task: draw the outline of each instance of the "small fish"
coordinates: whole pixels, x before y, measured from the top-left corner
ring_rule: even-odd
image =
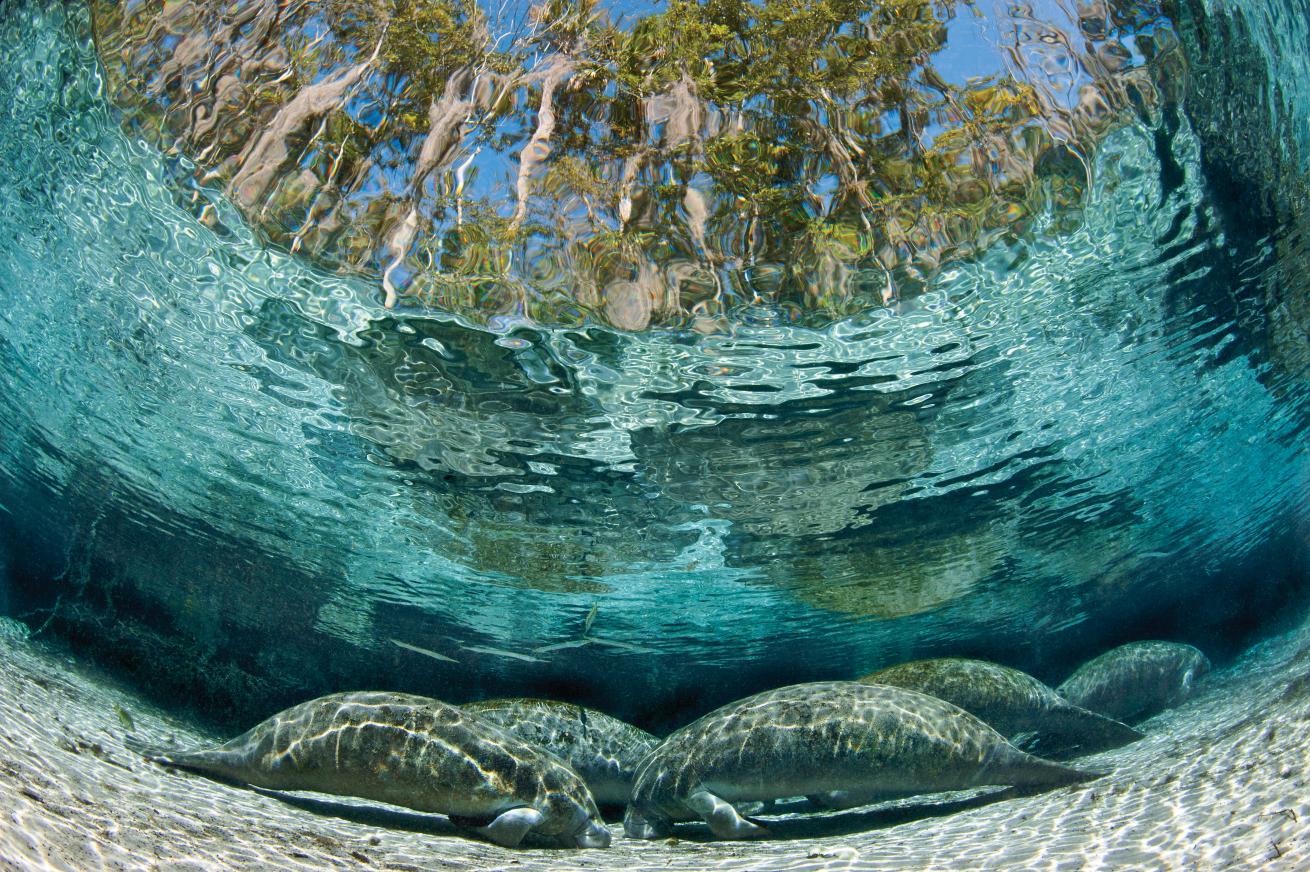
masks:
[[[529,655],[483,646],[470,646],[460,645],[463,650],[470,652],[515,659],[528,662],[547,662],[540,658]]]
[[[118,704],[114,704],[114,710],[121,724],[126,731],[133,732],[136,728],[134,720],[129,712]]]
[[[443,662],[455,663],[459,663],[459,661],[434,651],[392,638],[388,640],[393,644],[403,649],[430,657]]]
[[[593,640],[586,638],[548,645],[533,649],[533,654],[540,654],[573,648],[582,647],[591,644]]]
[[[594,622],[598,612],[599,606],[598,601],[592,603],[592,605],[584,620],[582,635],[585,637],[589,632]]]
[[[627,650],[639,653],[649,653],[653,654],[658,652],[651,648],[641,646],[631,643],[615,640],[592,637],[591,640],[594,644],[615,648]]]

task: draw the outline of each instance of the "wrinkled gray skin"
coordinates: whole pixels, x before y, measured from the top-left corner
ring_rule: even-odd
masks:
[[[463,707],[527,743],[550,751],[569,765],[586,783],[599,805],[625,805],[628,801],[637,763],[659,743],[655,736],[601,712],[572,704],[543,699],[501,699],[470,703]]]
[[[1045,747],[1072,749],[1087,753],[1118,747],[1142,738],[1143,734],[1128,725],[1072,704],[1046,685],[1022,671],[984,661],[960,658],[940,658],[904,663],[875,672],[861,679],[861,683],[890,685],[919,691],[949,702],[971,713],[1011,740],[1021,733],[1035,733]]]
[[[1190,645],[1160,641],[1146,641],[1126,644],[1110,650],[1083,665],[1056,690],[1073,704],[1128,722],[1140,721],[1182,702],[1192,695],[1195,682],[1211,670],[1210,661],[1202,652]]]
[[[839,805],[853,806],[891,797],[995,785],[1054,787],[1099,777],[1026,754],[974,716],[943,700],[903,688],[844,681],[796,685],[762,693],[721,708],[670,735],[640,763],[624,826],[629,837],[650,839],[668,835],[674,822],[702,818],[719,839],[750,839],[768,835],[764,826],[740,816],[732,803],[818,795],[840,799]]]
[[[156,762],[273,790],[303,790],[375,800],[422,811],[449,815],[457,824],[474,828],[492,841],[513,848],[530,832],[566,847],[608,847],[611,838],[583,781],[561,761],[511,736],[477,716],[434,699],[397,693],[357,692],[325,696],[287,709],[219,747],[208,750],[147,753],[147,757]]]

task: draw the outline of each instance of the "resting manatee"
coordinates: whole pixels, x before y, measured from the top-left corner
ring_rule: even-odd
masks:
[[[906,689],[853,682],[823,682],[784,687],[729,704],[674,732],[640,763],[624,825],[628,836],[649,839],[669,834],[673,822],[701,818],[719,838],[757,838],[768,834],[764,826],[742,817],[732,804],[804,795],[838,796],[851,806],[886,797],[964,789],[981,785],[1060,786],[1099,777],[1025,754],[977,718],[943,700]]]
[[[287,709],[219,747],[209,750],[148,752],[147,757],[156,762],[273,790],[304,790],[376,800],[423,811],[446,814],[462,826],[471,826],[497,844],[515,847],[529,831],[568,847],[607,847],[611,838],[583,781],[561,761],[513,737],[475,715],[433,699],[397,693],[359,692],[329,695]]]
[[[1073,704],[1122,720],[1133,722],[1143,720],[1190,697],[1197,679],[1209,672],[1211,665],[1205,655],[1193,646],[1166,641],[1142,641],[1123,645],[1106,652],[1083,665],[1056,690]]]
[[[1021,733],[1034,733],[1047,744],[1062,748],[1075,748],[1086,753],[1117,747],[1140,739],[1144,735],[1127,725],[1071,704],[1048,686],[1021,671],[985,661],[960,658],[940,658],[904,663],[875,672],[861,679],[861,683],[890,685],[919,691],[949,702],[976,716],[1011,740]]]
[[[597,803],[604,805],[625,805],[628,800],[637,763],[659,743],[655,736],[604,713],[577,705],[550,700],[534,699],[498,699],[467,704],[462,706],[527,743],[546,749],[567,763],[586,783]]]

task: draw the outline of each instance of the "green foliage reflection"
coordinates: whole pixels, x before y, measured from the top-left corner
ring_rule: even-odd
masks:
[[[402,301],[483,316],[498,314],[555,322],[597,317],[626,330],[677,322],[712,331],[740,304],[769,304],[791,318],[821,321],[912,294],[948,259],[968,256],[1001,236],[1031,232],[1035,214],[1064,213],[1049,226],[1066,230],[1087,186],[1085,157],[1107,129],[1162,102],[1172,36],[1151,4],[1080,4],[1076,41],[1016,6],[1009,63],[995,74],[952,82],[936,68],[956,16],[981,14],[960,0],[670,0],[659,13],[620,27],[591,0],[543,0],[514,22],[469,0],[175,0],[164,5],[94,0],[96,34],[112,92],[132,126],[195,160],[202,182],[221,183],[245,216],[276,242],[337,268],[375,275],[390,306]],[[1026,59],[1035,47],[1063,54],[1080,87],[1057,94]]]

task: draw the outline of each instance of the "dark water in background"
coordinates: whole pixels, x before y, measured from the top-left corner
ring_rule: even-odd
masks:
[[[229,232],[216,235],[180,200],[173,161],[125,135],[103,97],[81,9],[7,2],[0,27],[0,358],[0,608],[135,676],[160,698],[213,719],[246,722],[303,697],[357,686],[413,690],[452,699],[526,692],[579,700],[647,725],[670,725],[723,700],[793,680],[855,676],[892,661],[948,651],[1000,660],[1053,680],[1103,645],[1148,635],[1187,639],[1222,657],[1290,613],[1302,592],[1310,474],[1305,455],[1310,297],[1306,206],[1310,182],[1310,11],[1301,0],[1266,0],[1237,8],[1188,2],[1169,10],[1191,66],[1183,104],[1110,133],[1091,158],[1091,183],[1078,230],[1006,244],[948,269],[918,298],[817,329],[793,326],[766,310],[745,313],[723,334],[492,324],[381,309],[373,286],[323,271],[259,242],[217,192],[206,192]],[[459,661],[436,660],[392,639]]]

